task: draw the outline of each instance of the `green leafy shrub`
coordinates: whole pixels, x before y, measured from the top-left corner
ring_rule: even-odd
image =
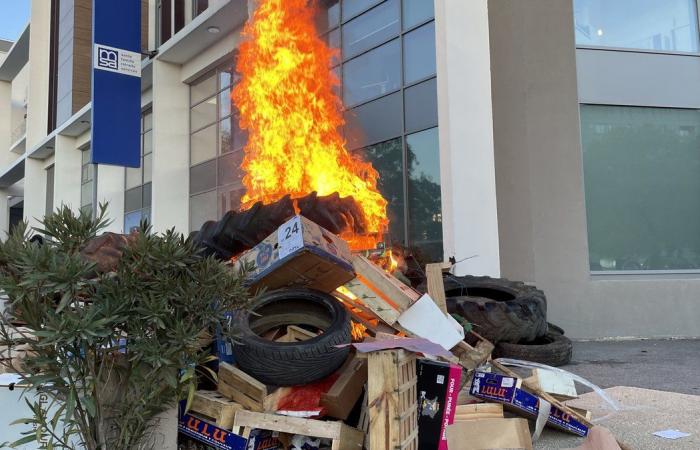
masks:
[[[101,205],[97,220],[84,213],[76,216],[66,206],[45,218],[40,232],[46,237],[44,243],[30,242],[26,226],[19,226],[0,247],[0,288],[6,296],[6,309],[0,321],[0,344],[22,346],[28,351],[22,366],[30,389],[41,389],[50,399],[48,406],[27,401],[35,416],[19,421],[35,428],[16,444],[34,441],[47,442],[43,448],[76,448],[122,450],[151,447],[145,444],[155,416],[171,408],[181,398],[191,399],[196,387],[196,369],[214,358],[201,349],[211,332],[224,324],[224,312],[247,306],[248,292],[242,285],[243,273],[235,273],[229,265],[201,255],[196,245],[174,231],[154,235],[144,223],[140,232],[122,239],[123,246],[105,249],[115,262],[108,268],[85,255],[85,249],[106,226],[105,205]]]

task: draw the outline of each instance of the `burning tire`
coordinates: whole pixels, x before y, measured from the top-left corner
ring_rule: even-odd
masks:
[[[496,278],[467,276],[460,277],[449,275],[444,280],[448,311],[460,315],[475,325],[475,331],[495,344],[502,342],[518,343],[532,341],[547,334],[546,309],[546,299],[544,293],[532,286],[519,282]]]
[[[572,360],[573,345],[570,339],[563,335],[554,331],[550,331],[544,336],[537,339],[533,342],[521,344],[515,344],[502,342],[496,345],[493,354],[493,358],[507,358],[524,360],[552,366],[560,366],[568,364]]]
[[[330,295],[309,289],[284,289],[265,294],[249,310],[238,318],[239,335],[233,349],[234,358],[240,369],[267,385],[286,386],[307,384],[330,375],[342,365],[350,350],[349,346],[340,348],[335,346],[351,343],[351,330],[350,317],[346,309]],[[308,340],[297,342],[275,342],[261,337],[269,331],[287,325],[295,325],[318,330],[321,334]]]

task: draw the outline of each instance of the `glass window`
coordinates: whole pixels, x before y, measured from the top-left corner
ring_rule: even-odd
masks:
[[[87,148],[82,151],[81,156],[82,160],[81,177],[81,195],[80,202],[81,210],[93,214],[93,199],[95,191],[94,170],[94,165],[90,163],[91,155],[91,148]]]
[[[443,252],[442,241],[442,221],[439,156],[438,129],[432,128],[406,137],[406,146],[408,166],[408,201],[409,219],[408,223],[411,248],[421,261],[442,261]]]
[[[190,199],[190,230],[199,230],[204,223],[209,220],[216,220],[218,216],[217,211],[217,191],[211,191],[205,193],[193,196]]]
[[[403,0],[403,29],[405,30],[409,29],[434,17],[434,0]]]
[[[193,194],[213,189],[215,188],[217,183],[216,177],[217,171],[216,173],[217,162],[216,160],[213,160],[194,166],[190,168],[190,193]]]
[[[49,214],[53,212],[54,206],[54,172],[55,166],[51,164],[46,170],[46,195],[45,214]]]
[[[423,79],[436,73],[435,32],[435,23],[434,21],[408,33],[404,37],[404,83],[409,84]]]
[[[366,161],[371,162],[373,166],[380,174],[378,185],[379,190],[388,202],[387,214],[390,221],[389,231],[391,243],[405,246],[405,230],[404,195],[403,184],[404,180],[402,138],[398,138],[389,141],[367,147],[358,151]]]
[[[213,97],[195,106],[191,110],[191,130],[194,131],[198,130],[217,121],[217,102],[216,97]]]
[[[143,205],[143,193],[142,186],[138,186],[138,187],[125,191],[125,205],[124,207],[126,212],[130,212],[141,209]]]
[[[217,185],[226,185],[236,183],[240,183],[243,173],[241,169],[241,165],[243,161],[244,153],[243,151],[235,151],[219,158],[217,172],[218,170],[218,178]]]
[[[329,47],[334,50],[331,55],[330,65],[333,66],[340,64],[341,60],[341,34],[340,29],[336,29],[329,32],[326,36],[326,42]]]
[[[323,33],[338,26],[340,19],[340,0],[321,0],[318,2],[319,6],[316,18],[316,25],[319,33]]]
[[[127,167],[126,170],[126,181],[125,188],[130,189],[139,185],[142,183],[142,167],[136,168]]]
[[[366,10],[372,6],[378,4],[383,0],[343,0],[342,7],[342,11],[343,21],[346,21]]]
[[[139,168],[127,168],[125,178],[125,203],[124,232],[129,233],[138,227],[142,218],[150,218],[151,190],[153,147],[152,142],[152,111],[147,111],[142,114],[141,123],[142,142],[141,143],[141,163]]]
[[[223,186],[218,189],[219,207],[218,214],[220,218],[227,212],[231,210],[237,210],[240,205],[240,201],[245,192],[245,188],[241,186],[241,183],[228,186]]]
[[[231,97],[231,91],[227,89],[219,93],[219,117],[226,117],[231,114],[233,101]]]
[[[400,7],[399,0],[387,0],[386,2],[345,24],[342,29],[343,51],[343,58],[348,59],[382,43],[395,36],[400,32]]]
[[[216,125],[212,125],[191,135],[191,159],[190,164],[194,165],[207,160],[214,158],[216,155],[217,150],[216,146],[217,138],[217,130]]]
[[[581,105],[581,119],[590,267],[593,271],[700,270],[700,209],[697,205],[700,192],[700,110]]]
[[[582,45],[642,49],[664,51],[698,52],[698,21],[696,0],[574,0],[576,43]]]
[[[193,17],[195,17],[202,13],[202,12],[208,8],[209,4],[209,0],[194,0],[193,3]]]
[[[397,39],[347,62],[343,66],[343,87],[344,99],[346,107],[352,106],[399,89],[401,81],[400,64],[401,42]]]
[[[401,93],[397,92],[349,110],[345,114],[346,125],[345,131],[348,148],[354,149],[401,136],[403,127],[401,97]]]
[[[210,75],[194,84],[190,88],[191,100],[191,104],[195,104],[211,96],[216,92],[217,88],[216,79],[214,75]]]
[[[436,79],[434,78],[406,89],[405,92],[405,124],[407,133],[417,131],[436,126],[438,125],[437,101],[437,92]]]

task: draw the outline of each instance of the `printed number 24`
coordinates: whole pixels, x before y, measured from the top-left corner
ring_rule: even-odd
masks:
[[[293,226],[294,227],[286,227],[285,230],[285,239],[289,239],[292,235],[299,232],[299,226],[298,222],[295,222]]]

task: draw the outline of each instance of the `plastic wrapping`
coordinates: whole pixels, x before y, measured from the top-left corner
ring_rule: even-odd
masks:
[[[546,370],[569,377],[575,381],[589,388],[599,396],[603,401],[607,410],[612,412],[608,414],[591,421],[595,423],[602,421],[615,414],[621,411],[631,409],[621,405],[614,399],[609,396],[603,389],[586,379],[580,376],[559,368],[533,362],[506,358],[497,358],[497,362],[507,366],[519,367],[529,369],[541,369]]]

